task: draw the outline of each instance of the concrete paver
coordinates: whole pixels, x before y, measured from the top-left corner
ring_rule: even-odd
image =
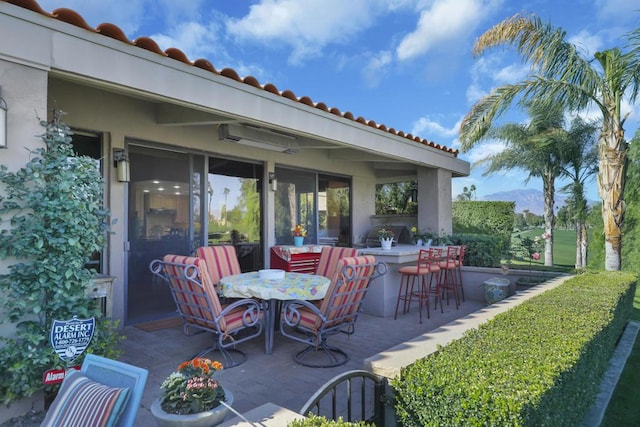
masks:
[[[264,337],[240,344],[238,348],[248,354],[248,360],[242,365],[218,372],[217,376],[223,387],[227,387],[234,395],[233,408],[242,413],[269,402],[298,412],[312,394],[326,382],[340,373],[356,369],[363,369],[364,359],[403,342],[484,307],[485,303],[468,299],[457,310],[454,303],[445,307],[445,313],[433,310],[429,319],[424,318],[423,324],[419,324],[416,306],[407,315],[399,315],[397,320],[361,314],[356,324],[355,334],[351,336],[340,334],[332,337],[330,343],[345,350],[350,356],[350,361],[343,366],[331,368],[311,368],[298,365],[293,359],[293,355],[305,346],[281,336],[279,332],[275,334],[273,355],[264,354]],[[122,332],[128,338],[121,343],[123,354],[119,360],[148,369],[150,373],[136,421],[138,426],[154,426],[155,422],[149,410],[151,404],[161,393],[160,384],[180,363],[212,344],[212,335],[205,333],[192,336],[184,335],[180,326],[151,332],[144,331],[133,326],[126,326]],[[216,355],[206,355],[214,360]]]

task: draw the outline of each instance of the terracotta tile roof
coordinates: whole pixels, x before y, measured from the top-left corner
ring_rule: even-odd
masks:
[[[235,70],[228,68],[217,71],[207,59],[197,59],[192,63],[180,49],[174,48],[169,48],[163,51],[154,40],[148,37],[139,37],[133,41],[129,40],[119,27],[110,23],[103,23],[94,28],[90,27],[81,15],[72,9],[64,8],[59,8],[50,13],[42,9],[36,0],[0,0],[32,11],[40,14],[84,29],[155,53],[208,71],[269,92],[309,106],[377,129],[381,131],[390,133],[439,150],[450,153],[457,157],[459,151],[440,144],[387,127],[383,124],[377,124],[372,120],[367,120],[362,117],[355,118],[351,112],[341,112],[337,107],[329,108],[322,102],[314,103],[311,98],[304,96],[298,98],[290,89],[280,92],[275,85],[268,83],[263,86],[252,76],[241,78]]]

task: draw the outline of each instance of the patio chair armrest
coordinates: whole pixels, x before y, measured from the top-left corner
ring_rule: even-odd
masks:
[[[256,325],[261,321],[264,308],[264,303],[261,303],[253,299],[248,298],[235,301],[224,308],[216,318],[216,324],[225,316],[231,312],[241,307],[246,307],[243,314],[243,324],[248,327]]]
[[[294,301],[289,301],[284,304],[282,311],[283,322],[287,325],[293,327],[299,326],[300,319],[300,315],[298,309],[301,306],[305,307],[321,318],[323,323],[327,320],[319,308],[315,305],[305,300],[292,300]]]

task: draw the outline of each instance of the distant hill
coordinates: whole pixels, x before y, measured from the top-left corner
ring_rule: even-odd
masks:
[[[532,213],[538,215],[542,215],[544,210],[544,196],[542,191],[533,189],[521,189],[492,193],[479,198],[477,200],[492,201],[514,201],[516,204],[515,212],[521,213],[527,210]],[[564,205],[566,201],[566,196],[556,193],[555,198],[555,207],[560,207]]]

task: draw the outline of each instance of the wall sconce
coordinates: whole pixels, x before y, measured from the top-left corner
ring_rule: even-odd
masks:
[[[277,192],[277,179],[275,173],[276,172],[269,172],[268,175],[268,180],[270,185],[271,191],[275,192],[276,190]]]
[[[7,148],[7,115],[8,107],[6,101],[2,97],[1,90],[0,86],[0,148]]]
[[[122,182],[130,182],[130,171],[128,158],[127,154],[125,150],[120,148],[113,148],[113,159],[114,166],[117,170],[117,181]]]
[[[411,190],[411,201],[415,203],[419,202],[418,201],[418,190],[416,185],[414,185]]]

